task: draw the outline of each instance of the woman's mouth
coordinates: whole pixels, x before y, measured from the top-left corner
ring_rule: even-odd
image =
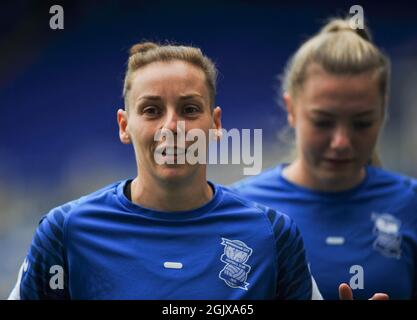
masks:
[[[351,164],[353,161],[353,159],[349,158],[325,158],[324,161],[328,164],[333,167],[342,167]]]
[[[186,153],[186,149],[185,148],[169,147],[163,147],[161,153],[164,156],[177,156],[182,155]]]
[[[185,148],[171,147],[163,146],[159,146],[155,149],[154,153],[154,157],[158,164],[185,164],[186,153],[187,149]]]

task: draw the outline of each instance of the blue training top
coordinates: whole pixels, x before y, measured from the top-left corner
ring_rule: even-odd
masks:
[[[341,192],[318,192],[292,183],[282,176],[282,171],[285,165],[280,165],[256,176],[245,179],[233,185],[232,189],[249,199],[260,203],[290,216],[301,230],[311,270],[324,299],[338,299],[337,287],[342,282],[350,283],[354,294],[354,298],[367,299],[377,292],[388,293],[391,299],[406,299],[417,298],[417,181],[371,166],[366,167],[366,176],[363,182],[353,189]]]
[[[16,287],[9,298],[14,299],[275,299],[311,299],[317,296],[307,263],[302,239],[296,226],[290,218],[273,210],[255,204],[218,185],[210,184],[214,192],[213,198],[206,204],[198,209],[182,212],[161,212],[144,208],[131,202],[123,192],[126,180],[108,186],[94,193],[56,208],[43,217],[34,237],[26,259],[21,269]]]

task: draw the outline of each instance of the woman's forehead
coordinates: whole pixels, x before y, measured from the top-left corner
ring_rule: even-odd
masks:
[[[202,70],[188,63],[180,61],[174,61],[170,62],[155,62],[138,69],[132,76],[132,92],[138,91],[143,92],[144,90],[149,91],[149,94],[167,89],[180,90],[178,91],[191,90],[205,94],[207,90],[205,75]]]
[[[340,105],[358,108],[365,108],[378,107],[382,101],[378,88],[378,84],[373,73],[369,72],[353,75],[336,75],[328,73],[323,70],[311,73],[307,79],[302,89],[299,93],[303,101],[315,104],[334,106]]]

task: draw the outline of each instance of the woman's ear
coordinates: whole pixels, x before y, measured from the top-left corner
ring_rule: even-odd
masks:
[[[127,129],[128,121],[128,116],[127,111],[123,110],[124,109],[119,109],[117,112],[117,120],[119,127],[119,136],[120,140],[123,144],[127,144],[131,143],[129,134]]]
[[[215,133],[216,138],[219,139],[221,138],[222,132],[222,124],[221,120],[222,112],[221,108],[218,105],[213,111],[213,124],[212,128],[216,130]]]
[[[295,127],[295,122],[296,116],[295,118],[294,102],[291,96],[286,92],[283,95],[283,99],[287,112],[287,120],[289,125],[293,128]]]

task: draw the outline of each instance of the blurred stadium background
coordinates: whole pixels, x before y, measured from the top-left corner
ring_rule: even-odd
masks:
[[[6,298],[16,280],[18,269],[23,260],[40,217],[53,207],[92,191],[111,182],[134,176],[135,168],[133,153],[130,146],[124,146],[119,142],[115,111],[122,105],[121,92],[128,47],[141,40],[169,41],[199,46],[215,61],[220,70],[217,104],[223,107],[223,124],[226,129],[237,128],[263,128],[263,169],[288,159],[289,144],[282,141],[286,118],[277,101],[278,86],[277,75],[281,73],[288,58],[301,42],[317,30],[329,16],[346,15],[353,4],[361,4],[375,41],[391,57],[393,67],[390,106],[390,118],[380,142],[380,151],[384,164],[387,168],[417,177],[417,9],[407,1],[374,2],[324,1],[229,1],[225,3],[213,1],[81,1],[1,1],[0,9],[0,299]],[[230,183],[242,177],[242,167],[238,165],[216,165],[209,168],[209,178],[220,183]],[[49,7],[54,4],[62,4],[65,14],[65,30],[51,30],[49,26]]]

